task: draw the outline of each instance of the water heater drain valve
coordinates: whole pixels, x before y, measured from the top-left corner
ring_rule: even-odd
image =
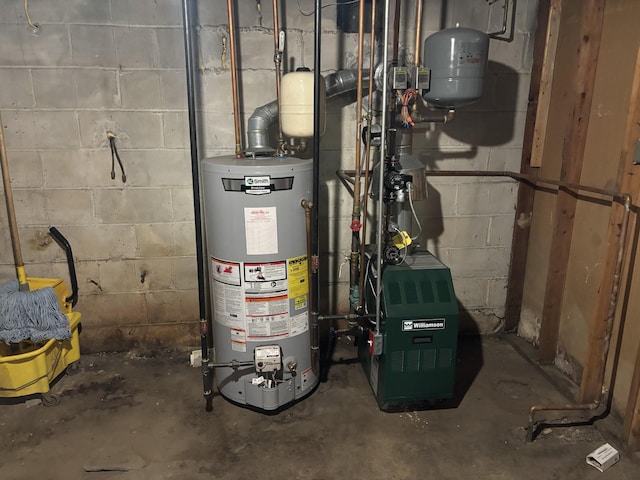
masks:
[[[280,347],[277,345],[264,345],[255,348],[254,353],[254,360],[256,372],[261,373],[274,373],[280,370],[282,366],[282,357]]]

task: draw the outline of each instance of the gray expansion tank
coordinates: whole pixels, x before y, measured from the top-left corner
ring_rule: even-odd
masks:
[[[236,159],[231,156],[204,159],[202,163],[203,193],[213,321],[214,361],[218,363],[254,361],[255,347],[280,346],[281,359],[271,372],[258,372],[256,365],[233,368],[215,368],[216,385],[223,396],[235,402],[267,410],[274,410],[290,402],[308,395],[318,383],[318,377],[312,369],[310,343],[305,215],[300,201],[311,198],[312,160],[289,158]]]
[[[443,30],[428,37],[424,44],[424,65],[430,69],[430,89],[423,91],[422,95],[425,101],[436,106],[446,108],[456,108],[471,104],[479,100],[482,94],[489,47],[489,38],[486,33],[471,29],[455,27]]]

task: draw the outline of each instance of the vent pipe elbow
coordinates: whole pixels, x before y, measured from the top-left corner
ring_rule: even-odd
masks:
[[[249,119],[247,127],[248,141],[247,153],[255,155],[269,155],[275,153],[275,148],[271,147],[269,143],[269,130],[271,126],[278,122],[278,108],[277,101],[274,101],[259,107],[255,110]],[[325,76],[326,98],[329,99],[347,92],[352,91],[357,89],[357,70],[341,70]],[[363,91],[368,90],[368,84],[369,78],[368,71],[364,71],[362,80],[363,84]]]
[[[248,147],[247,152],[251,154],[270,154],[276,151],[269,144],[269,128],[278,121],[278,101],[273,101],[257,108],[248,120],[247,130],[248,138]]]

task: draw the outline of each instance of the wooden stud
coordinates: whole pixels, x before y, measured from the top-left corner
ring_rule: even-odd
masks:
[[[624,420],[624,433],[627,443],[631,451],[636,451],[640,450],[640,347],[639,345],[636,359],[634,372],[625,415]]]
[[[618,251],[620,228],[624,213],[624,207],[616,203],[611,209],[607,237],[607,247],[601,261],[604,267],[598,286],[596,303],[590,325],[588,350],[581,383],[581,402],[592,402],[601,398],[608,350],[609,339],[607,333],[612,327],[608,313],[611,303],[611,293],[615,280],[615,263]],[[620,191],[631,194],[636,203],[640,197],[640,166],[633,164],[634,151],[637,141],[640,137],[640,48],[637,54],[627,119],[624,144],[621,152]],[[624,433],[629,447],[633,450],[640,449],[640,346],[639,346],[624,419]],[[627,244],[634,238],[636,215],[632,213],[628,231]],[[631,274],[632,265],[627,265],[627,275]]]
[[[610,339],[606,333],[612,329],[611,320],[608,315],[611,303],[611,294],[615,279],[615,266],[619,248],[620,230],[624,215],[624,207],[619,204],[614,204],[611,210],[607,234],[607,246],[602,259],[603,271],[598,285],[596,302],[590,324],[588,352],[584,366],[581,384],[581,401],[592,402],[600,399],[602,386],[605,375],[605,367]],[[630,107],[627,118],[624,144],[621,153],[621,191],[631,194],[633,199],[637,201],[637,197],[640,192],[640,167],[633,164],[633,156],[636,140],[640,139],[640,128],[638,123],[640,119],[640,49],[636,61],[630,100]],[[633,228],[628,230],[627,239],[633,236]]]
[[[531,167],[540,167],[542,164],[551,100],[551,89],[555,66],[555,62],[559,33],[561,14],[561,4],[560,0],[552,0],[549,13],[546,34],[546,38],[538,98],[538,102],[533,140],[533,144],[530,163]]]
[[[512,240],[512,247],[507,288],[504,331],[512,331],[516,329],[520,320],[528,246],[530,233],[530,221],[533,209],[535,194],[535,189],[531,184],[521,182],[518,189],[515,219]],[[547,36],[544,26],[548,26],[548,21],[550,9],[550,0],[541,0],[538,7],[538,20],[537,24],[541,26],[535,33],[532,71],[529,92],[529,100],[525,125],[521,165],[521,173],[531,176],[536,176],[538,170],[530,167],[530,158],[533,141],[538,109],[538,100],[545,53],[545,43]]]
[[[576,76],[575,101],[564,142],[561,175],[561,180],[579,184],[581,175],[595,81],[599,53],[606,0],[587,0],[584,7],[580,33],[580,43]],[[555,213],[555,223],[552,238],[539,340],[538,360],[543,363],[551,363],[556,357],[561,311],[563,302],[567,268],[569,260],[577,201],[576,193],[561,187],[557,195]]]

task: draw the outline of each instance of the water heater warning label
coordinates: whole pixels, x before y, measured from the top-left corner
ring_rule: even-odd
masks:
[[[287,278],[286,262],[282,261],[279,262],[257,263],[245,263],[244,268],[245,282],[276,282]]]
[[[212,266],[212,275],[214,280],[227,284],[239,286],[241,285],[240,268],[240,263],[227,262],[213,258],[211,258]]]
[[[245,352],[247,342],[257,342],[293,337],[308,331],[309,327],[308,310],[308,276],[306,255],[271,262],[232,262],[211,257],[211,266],[214,321],[230,329],[232,351]]]
[[[295,298],[308,295],[308,277],[307,256],[304,255],[288,259],[289,294],[291,298]]]

